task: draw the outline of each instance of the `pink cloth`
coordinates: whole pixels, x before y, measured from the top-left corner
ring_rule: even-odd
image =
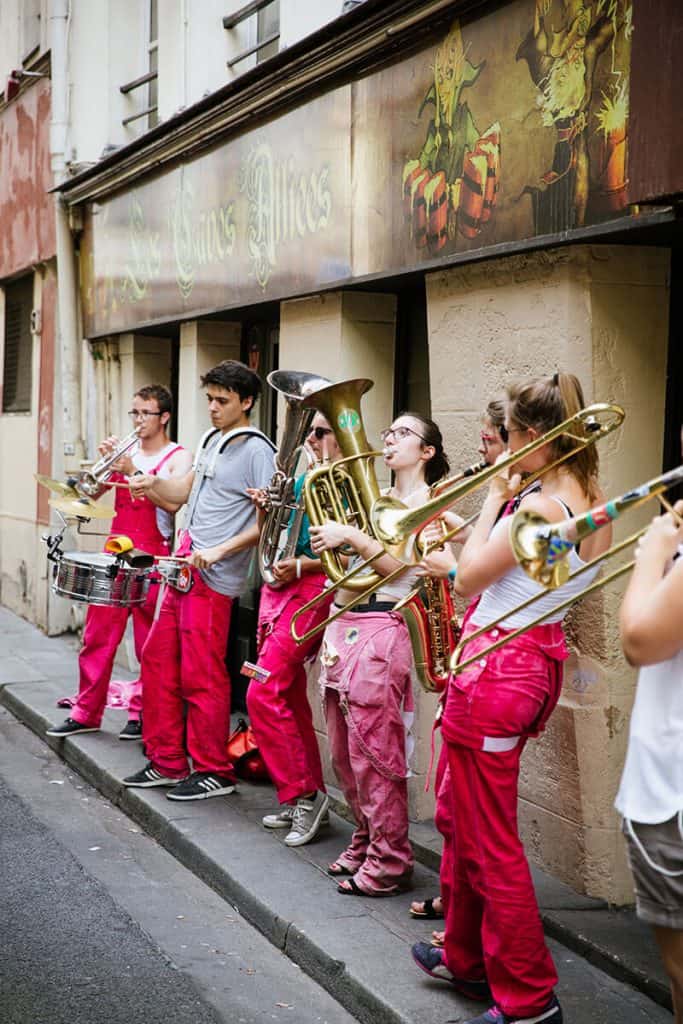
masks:
[[[455,833],[453,801],[455,797],[451,782],[447,748],[445,742],[442,747],[435,780],[436,802],[434,821],[436,827],[443,838],[443,844],[440,865],[440,894],[445,918],[452,898],[452,880],[454,867],[455,847]]]
[[[291,619],[297,610],[322,591],[326,578],[323,574],[310,574],[281,588],[263,587],[260,600],[258,634],[261,639],[257,665],[271,674],[264,682],[252,679],[247,694],[247,705],[251,723],[260,751],[277,791],[280,803],[290,802],[315,790],[324,790],[321,760],[308,699],[305,661],[315,656],[320,642],[320,634],[301,645],[297,645],[290,634]],[[297,632],[301,634],[326,618],[332,594],[297,621]]]
[[[496,1004],[511,1018],[534,1016],[547,1004],[558,978],[545,941],[529,869],[517,827],[518,776],[520,756],[528,737],[540,731],[557,702],[561,685],[561,662],[567,655],[560,624],[533,628],[498,651],[486,656],[450,682],[442,728],[446,742],[451,779],[450,811],[455,832],[444,953],[446,965],[458,976],[470,979],[487,977]],[[479,651],[495,638],[493,630],[465,648],[465,658]]]
[[[354,880],[361,889],[370,893],[391,893],[407,886],[412,874],[414,859],[408,836],[408,820],[405,742],[405,728],[401,712],[406,705],[412,707],[410,688],[412,652],[406,624],[400,616],[392,613],[347,613],[328,626],[323,641],[321,683],[333,767],[357,824],[350,846],[337,860],[354,872]]]
[[[79,655],[79,692],[70,715],[76,722],[99,728],[107,701],[108,690],[116,651],[124,634],[128,618],[132,614],[136,655],[139,661],[152,624],[158,593],[157,586],[151,585],[144,604],[130,608],[91,605],[87,610],[82,649]],[[155,506],[146,498],[133,500],[128,489],[117,488],[111,533],[129,536],[135,547],[154,555],[169,554],[169,544],[158,530]],[[141,705],[140,681],[133,689],[129,707],[129,718],[139,718]],[[121,481],[127,479],[115,473],[111,479]]]
[[[170,777],[184,778],[189,772],[188,755],[192,760],[193,770],[233,777],[233,768],[226,751],[230,728],[231,683],[225,663],[232,605],[232,598],[212,590],[202,579],[198,571],[193,571],[194,585],[185,595],[170,587],[166,589],[159,613],[144,648],[141,666],[143,685],[143,738],[149,759],[158,770]]]

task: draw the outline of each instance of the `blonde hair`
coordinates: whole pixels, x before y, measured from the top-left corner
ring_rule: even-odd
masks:
[[[579,412],[585,405],[581,384],[575,374],[557,373],[551,377],[513,385],[508,388],[508,419],[523,429],[534,428],[539,434],[543,434]],[[570,456],[565,463],[567,469],[575,478],[591,501],[597,498],[599,459],[597,447],[593,444]],[[555,460],[576,446],[571,438],[562,435],[553,440],[551,451]],[[573,434],[587,436],[580,424],[576,429],[572,428]]]

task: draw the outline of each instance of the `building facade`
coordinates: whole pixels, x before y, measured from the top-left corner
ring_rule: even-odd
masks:
[[[680,270],[677,204],[683,188],[674,99],[680,87],[670,28],[682,19],[675,2],[607,0],[587,8],[570,0],[461,3],[450,0],[367,0],[362,5],[296,2],[192,5],[185,0],[130,5],[128,20],[103,1],[67,6],[68,143],[55,194],[60,337],[54,379],[64,412],[51,433],[53,476],[77,467],[104,433],[122,431],[130,393],[151,377],[171,384],[178,398],[178,439],[192,448],[206,425],[199,375],[222,357],[241,358],[263,375],[275,367],[316,371],[332,379],[369,377],[375,388],[363,399],[362,414],[371,444],[400,408],[413,408],[438,420],[454,467],[474,462],[482,409],[513,379],[567,370],[580,376],[589,401],[615,401],[627,410],[626,422],[601,449],[603,489],[613,495],[681,460],[674,441],[683,415],[682,358],[676,340]],[[635,680],[620,654],[615,619],[621,591],[615,586],[583,602],[570,621],[573,647],[559,706],[544,737],[525,754],[520,816],[534,860],[582,891],[620,903],[631,896],[613,804]],[[433,798],[423,793],[435,697],[419,694],[411,807],[415,819],[430,817]],[[20,544],[1,550],[2,601],[53,629],[46,584],[44,619],[5,590]],[[243,599],[233,665],[247,652],[256,596]],[[283,413],[268,393],[258,408],[259,426],[274,433]],[[60,280],[64,265],[79,268],[75,298]],[[3,498],[2,533],[14,528]],[[62,294],[75,302],[72,316],[62,314]]]

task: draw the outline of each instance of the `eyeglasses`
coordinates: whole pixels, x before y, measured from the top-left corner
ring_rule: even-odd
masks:
[[[385,443],[392,435],[395,440],[401,440],[410,435],[413,435],[419,438],[424,444],[425,438],[417,432],[405,426],[400,426],[396,428],[388,428],[380,433],[381,442]]]
[[[140,418],[144,420],[150,417],[159,417],[164,413],[160,412],[154,412],[146,410],[130,410],[127,415],[133,420]]]
[[[318,426],[311,428],[308,435],[314,434],[317,440],[322,440],[325,436],[330,434],[333,432],[330,428],[326,428]]]

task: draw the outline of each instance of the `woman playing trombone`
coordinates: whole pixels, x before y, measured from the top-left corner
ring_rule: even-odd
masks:
[[[328,625],[324,636],[321,657],[321,683],[333,767],[357,823],[350,845],[329,868],[330,875],[343,876],[337,889],[343,894],[365,896],[391,896],[408,887],[414,865],[408,834],[405,712],[412,712],[411,676],[412,652],[407,626],[400,615],[392,611],[394,604],[415,585],[416,571],[404,573],[399,581],[381,586],[367,603],[360,604]],[[432,421],[413,413],[402,413],[382,435],[385,463],[396,476],[391,493],[408,505],[418,505],[426,499],[430,484],[445,475],[448,469],[440,431]],[[347,545],[364,560],[382,551],[380,543],[354,526],[330,522],[310,529],[314,553]],[[384,555],[373,563],[373,570],[384,576],[399,565],[392,557]],[[344,591],[338,601],[344,604]]]
[[[479,598],[466,620],[462,639],[483,627],[484,633],[464,648],[464,658],[482,656],[450,681],[441,725],[452,779],[456,842],[455,859],[443,950],[418,942],[412,952],[419,967],[431,976],[448,981],[465,996],[494,1004],[467,1024],[522,1024],[531,1020],[562,1024],[562,1011],[553,991],[558,976],[545,942],[529,869],[517,828],[519,759],[527,739],[540,733],[559,698],[566,648],[561,622],[564,612],[552,609],[590,580],[590,572],[556,590],[545,593],[531,608],[517,611],[517,606],[541,588],[517,566],[510,541],[508,514],[518,507],[538,513],[551,523],[584,512],[601,497],[597,484],[598,456],[594,445],[586,446],[557,466],[556,461],[577,445],[562,434],[556,440],[535,449],[514,464],[515,474],[494,477],[477,522],[463,549],[453,585],[463,598]],[[506,423],[511,455],[578,412],[584,405],[580,383],[573,375],[556,374],[551,378],[509,388]],[[569,556],[572,570],[604,552],[610,544],[609,527],[590,536]],[[528,624],[530,629],[493,653],[484,650],[507,632]],[[524,475],[544,472],[539,482],[515,497]],[[533,627],[533,620],[546,611],[544,622]]]

